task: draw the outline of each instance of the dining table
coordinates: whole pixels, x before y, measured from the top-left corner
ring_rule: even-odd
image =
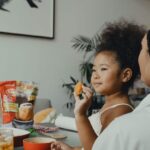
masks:
[[[57,141],[61,141],[69,145],[74,147],[75,146],[80,146],[81,145],[78,133],[77,131],[71,130],[60,128],[59,127],[57,131],[53,131],[52,134],[58,134],[66,136],[64,138],[56,139]],[[15,147],[14,150],[23,150],[24,149],[22,145],[21,147]],[[35,136],[38,137],[40,136],[44,137],[48,137],[46,135],[40,134]],[[48,125],[47,123],[46,126]]]

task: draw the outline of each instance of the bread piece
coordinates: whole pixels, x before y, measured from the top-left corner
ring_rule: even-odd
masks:
[[[38,112],[34,115],[34,121],[35,125],[37,123],[47,123],[51,121],[56,115],[56,113],[55,109],[51,108],[47,108],[45,109],[44,109]]]
[[[19,116],[18,114],[19,120],[25,121],[28,121],[33,119],[33,107],[31,103],[22,103],[19,108]]]
[[[83,91],[82,86],[83,84],[80,82],[78,82],[75,86],[74,90],[77,95],[79,96],[82,92]]]

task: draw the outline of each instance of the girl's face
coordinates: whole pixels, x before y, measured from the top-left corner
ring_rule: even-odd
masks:
[[[93,70],[91,80],[92,85],[96,92],[101,94],[103,95],[107,95],[115,93],[121,90],[122,85],[123,83],[121,77],[121,72],[122,72],[119,65],[118,61],[116,60],[116,56],[113,52],[103,51],[96,55],[95,60],[94,58]]]
[[[147,35],[145,35],[141,43],[142,45],[142,49],[140,53],[138,61],[139,61],[140,70],[141,74],[141,81],[142,79],[145,83],[146,84],[149,86],[150,86],[150,55],[148,51],[147,39]]]

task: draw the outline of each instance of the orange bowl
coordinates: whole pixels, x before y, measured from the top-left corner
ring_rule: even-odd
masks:
[[[50,150],[50,146],[51,142],[56,141],[55,139],[44,137],[34,137],[30,138],[27,138],[23,140],[23,144],[24,150],[35,150],[33,149],[38,150]]]

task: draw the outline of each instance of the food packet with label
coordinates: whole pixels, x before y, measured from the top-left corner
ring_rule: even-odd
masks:
[[[14,80],[10,81],[4,81],[0,82],[0,88],[1,104],[2,112],[3,124],[8,124],[12,122],[14,118],[18,120],[24,121],[28,121],[33,119],[33,109],[34,105],[38,92],[38,90],[37,83],[36,83],[32,81],[31,82],[27,81],[19,81]]]

